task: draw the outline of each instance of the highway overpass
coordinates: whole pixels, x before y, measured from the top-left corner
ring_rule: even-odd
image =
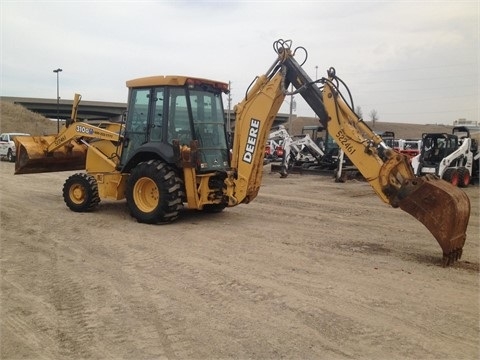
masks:
[[[120,121],[122,115],[126,110],[126,103],[110,102],[90,101],[82,100],[78,109],[78,118],[86,120],[107,120]],[[50,119],[57,119],[57,103],[56,99],[35,98],[17,97],[6,97],[2,96],[0,100],[11,102],[22,106],[33,112],[38,113]],[[58,118],[63,119],[69,119],[71,115],[73,100],[68,100],[60,99],[58,106]]]
[[[121,121],[122,116],[127,108],[127,103],[94,101],[81,100],[78,110],[77,118],[88,121],[99,120]],[[50,119],[57,119],[57,103],[56,99],[37,98],[17,97],[10,97],[2,96],[0,100],[11,102],[22,106],[33,112],[38,113]],[[62,120],[69,119],[71,115],[73,100],[60,99],[58,106],[58,118]],[[288,124],[289,114],[284,114],[278,113],[273,126],[283,124],[286,126]],[[235,120],[235,114],[231,110],[230,118],[233,127]],[[228,109],[224,112],[227,116]]]

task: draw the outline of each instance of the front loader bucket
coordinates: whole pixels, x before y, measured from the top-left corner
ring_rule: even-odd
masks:
[[[86,147],[73,141],[53,151],[48,152],[48,145],[54,143],[56,137],[52,135],[48,136],[24,136],[16,138],[16,151],[15,174],[23,174],[65,171],[85,169],[86,155]]]
[[[430,175],[413,179],[408,181],[405,185],[399,196],[400,200],[399,207],[423,223],[436,239],[443,251],[443,265],[447,266],[460,259],[466,238],[466,231],[470,215],[470,202],[468,196],[460,189],[443,180]]]

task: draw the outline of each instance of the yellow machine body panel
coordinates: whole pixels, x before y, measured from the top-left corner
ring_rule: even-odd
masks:
[[[108,172],[104,173],[90,173],[95,179],[98,185],[98,189],[100,198],[102,199],[121,200],[125,198],[126,181],[128,178],[128,174],[122,174],[118,172]]]
[[[236,123],[233,147],[233,153],[238,155],[232,156],[232,167],[237,170],[236,177],[231,185],[234,190],[230,197],[236,199],[231,204],[247,203],[253,200],[257,195],[261,185],[263,170],[263,165],[264,149],[268,135],[276,116],[285,96],[282,90],[281,83],[283,79],[282,75],[279,71],[272,79],[262,76],[258,77],[252,88],[248,93],[244,102],[235,108],[236,116]]]
[[[90,173],[101,172],[111,172],[115,171],[117,165],[119,160],[119,151],[121,151],[121,147],[111,141],[105,140],[98,140],[88,144],[88,149],[86,157],[85,170]]]

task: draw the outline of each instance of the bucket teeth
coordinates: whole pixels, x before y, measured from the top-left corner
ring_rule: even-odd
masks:
[[[460,249],[456,249],[451,252],[447,254],[444,253],[443,256],[443,267],[446,267],[452,265],[457,261],[461,259],[463,249],[461,247]]]

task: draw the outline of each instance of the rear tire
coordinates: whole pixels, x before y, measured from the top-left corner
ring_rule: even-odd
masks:
[[[180,180],[170,166],[159,160],[149,160],[151,161],[139,163],[132,171],[128,179],[126,189],[126,195],[127,205],[131,214],[138,222],[151,224],[172,222],[177,219],[179,211],[182,207],[182,186]]]
[[[459,187],[468,187],[471,181],[471,176],[469,170],[465,167],[460,167],[458,170],[459,183],[458,184]]]
[[[93,176],[83,173],[78,173],[69,177],[65,182],[63,188],[63,197],[66,204],[73,212],[85,212],[92,211],[97,206],[100,201],[97,182]]]
[[[444,172],[443,179],[448,182],[455,186],[458,186],[459,182],[459,175],[456,168],[449,168]]]

